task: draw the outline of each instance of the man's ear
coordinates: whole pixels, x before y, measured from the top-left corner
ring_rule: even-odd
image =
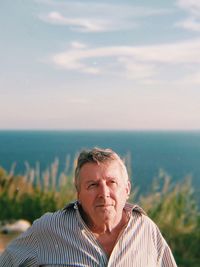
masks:
[[[128,197],[130,195],[131,189],[131,185],[130,181],[127,181],[126,190]]]
[[[79,200],[79,195],[77,191],[76,196],[77,194],[77,200]]]

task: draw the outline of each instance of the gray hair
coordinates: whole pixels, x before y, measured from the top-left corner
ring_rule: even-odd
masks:
[[[104,149],[96,147],[90,150],[83,150],[79,155],[77,160],[77,164],[75,170],[75,177],[74,181],[76,189],[78,192],[80,185],[80,171],[84,164],[89,163],[95,163],[99,165],[101,163],[109,163],[113,161],[117,161],[118,162],[120,167],[121,167],[123,178],[124,176],[125,181],[128,181],[129,179],[127,169],[123,161],[117,153],[116,154],[113,150],[106,148],[108,149]]]

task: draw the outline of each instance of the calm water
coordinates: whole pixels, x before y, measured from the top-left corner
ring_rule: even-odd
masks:
[[[0,131],[0,165],[7,170],[10,170],[13,163],[16,163],[15,174],[22,174],[25,170],[25,166],[24,162],[28,161],[31,166],[35,167],[36,162],[40,162],[40,167],[42,171],[49,167],[56,157],[59,159],[59,167],[60,171],[64,170],[66,163],[66,158],[69,154],[72,162],[78,152],[83,148],[90,148],[94,146],[109,147],[116,151],[122,156],[128,156],[130,161],[132,172],[131,178],[135,185],[140,187],[141,191],[145,191],[149,189],[153,178],[158,175],[159,169],[165,170],[168,174],[172,176],[172,180],[175,182],[184,178],[185,176],[190,175],[193,177],[193,183],[197,190],[200,184],[200,132],[128,132],[112,131],[108,132],[100,131]]]

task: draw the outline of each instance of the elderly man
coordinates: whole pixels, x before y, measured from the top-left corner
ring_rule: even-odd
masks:
[[[75,172],[75,184],[77,191],[77,201],[54,213],[48,213],[36,220],[30,228],[9,245],[1,257],[0,262],[0,267],[23,266],[57,266],[61,267],[68,266],[81,267],[88,266],[93,267],[97,266],[122,267],[175,267],[176,265],[170,249],[156,225],[150,220],[138,206],[127,203],[131,187],[126,168],[123,162],[117,154],[109,149],[101,149],[95,148],[90,151],[84,151],[80,153]]]

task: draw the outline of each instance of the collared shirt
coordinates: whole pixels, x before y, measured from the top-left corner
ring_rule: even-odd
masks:
[[[177,267],[169,247],[154,222],[144,214],[142,210],[137,206],[126,203],[125,210],[129,213],[131,208],[131,215],[128,223],[123,231],[120,235],[109,258],[99,243],[84,222],[79,212],[77,202],[68,205],[65,209],[52,213],[47,213],[33,223],[33,224],[26,232],[22,234],[9,245],[0,258],[0,267],[36,267],[41,266],[50,267],[67,267],[71,266],[76,267],[129,267]]]

